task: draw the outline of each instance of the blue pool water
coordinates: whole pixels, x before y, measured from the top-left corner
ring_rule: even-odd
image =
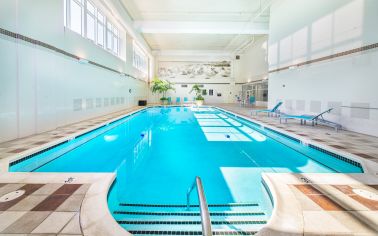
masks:
[[[10,171],[61,172],[117,172],[117,177],[109,202],[110,208],[116,207],[117,202],[161,204],[186,204],[186,191],[197,175],[202,178],[207,200],[211,204],[241,202],[265,202],[266,198],[262,190],[261,173],[265,172],[326,173],[338,172],[351,173],[361,173],[360,168],[271,131],[265,130],[257,125],[214,108],[164,107],[147,109],[51,149],[10,167]],[[193,197],[193,204],[197,200]]]

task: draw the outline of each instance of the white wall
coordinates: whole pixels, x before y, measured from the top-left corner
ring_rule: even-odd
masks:
[[[235,60],[235,75],[236,73],[235,79],[237,83],[243,83],[256,81],[264,79],[267,79],[268,75],[268,56],[267,52],[268,36],[266,35],[264,36],[256,36],[252,44],[239,56],[241,56],[240,60]]]
[[[271,73],[269,77],[269,104],[272,108],[278,99],[284,101],[283,111],[288,113],[305,114],[317,113],[331,107],[337,108],[326,118],[339,122],[347,129],[372,135],[378,136],[378,109],[348,108],[355,107],[378,108],[378,97],[377,93],[378,83],[376,76],[378,72],[378,50],[370,50],[365,52],[350,55],[301,67],[294,69]],[[376,25],[378,21],[378,1],[372,0],[283,0],[276,3],[271,9],[269,44],[269,69],[271,70],[310,60],[378,42],[378,35]]]
[[[138,99],[147,98],[147,85],[144,81],[127,78],[116,73],[88,64],[80,64],[78,61],[47,49],[19,40],[6,36],[0,35],[0,142],[54,129],[60,126],[124,109],[136,105]],[[76,55],[137,77],[142,75],[132,67],[132,40],[126,38],[126,29],[122,36],[124,43],[121,47],[121,58],[115,56],[73,32],[63,27],[63,0],[2,0],[0,4],[0,27],[13,32],[19,33],[52,45]]]
[[[168,79],[175,84],[176,91],[172,91],[168,93],[168,96],[171,96],[174,103],[176,101],[176,97],[180,97],[182,102],[184,97],[187,97],[191,101],[195,95],[194,93],[191,94],[189,93],[194,83],[203,84],[205,90],[214,89],[214,95],[212,96],[208,95],[204,96],[205,100],[205,103],[232,103],[236,102],[235,96],[241,89],[241,85],[236,84],[233,70],[232,73],[231,78],[203,79],[195,79],[182,77],[178,78]],[[232,63],[231,67],[233,68],[234,59],[228,54],[220,54],[208,52],[209,53],[188,52],[182,53],[178,54],[174,55],[175,54],[166,53],[162,55],[157,55],[155,58],[156,67],[155,65],[155,72],[157,75],[159,64],[159,62],[208,62],[227,61],[231,61]],[[159,102],[158,95],[150,94],[150,102]],[[182,88],[181,85],[186,84],[189,86],[186,88]],[[217,97],[217,93],[221,93],[221,97]]]

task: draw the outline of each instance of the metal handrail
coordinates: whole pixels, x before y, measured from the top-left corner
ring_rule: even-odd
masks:
[[[212,233],[210,216],[203,188],[202,182],[199,176],[196,176],[196,177],[191,186],[188,190],[187,193],[187,210],[191,209],[190,208],[190,195],[194,188],[197,187],[198,198],[199,202],[201,219],[202,228],[202,232],[204,236],[212,236]]]

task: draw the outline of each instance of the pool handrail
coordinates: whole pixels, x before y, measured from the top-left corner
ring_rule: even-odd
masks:
[[[200,210],[202,228],[202,232],[203,236],[212,236],[211,222],[208,207],[205,196],[201,179],[199,176],[196,176],[191,186],[188,190],[186,196],[187,194],[187,210],[189,210],[190,206],[190,195],[192,191],[196,188],[197,188],[198,197]]]

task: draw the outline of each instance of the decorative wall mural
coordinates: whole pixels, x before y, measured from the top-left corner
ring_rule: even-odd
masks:
[[[208,79],[231,78],[231,62],[227,61],[223,61],[221,62],[160,62],[158,70],[159,77],[163,79]]]

